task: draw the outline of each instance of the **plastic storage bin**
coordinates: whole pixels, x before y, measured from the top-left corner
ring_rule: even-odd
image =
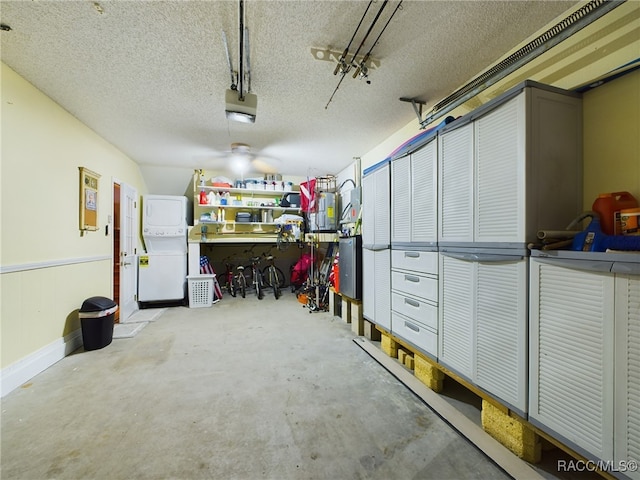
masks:
[[[191,276],[187,276],[188,283],[189,303],[189,308],[210,307],[212,306],[214,297],[214,279],[215,275],[195,275]]]
[[[114,316],[118,308],[117,304],[112,300],[105,297],[96,296],[88,298],[84,301],[79,312],[84,349],[87,351],[100,349],[105,347],[111,343],[113,338],[114,320]]]

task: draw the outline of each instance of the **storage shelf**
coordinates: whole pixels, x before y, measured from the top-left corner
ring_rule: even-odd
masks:
[[[249,222],[227,221],[198,221],[198,224],[224,225],[259,225],[276,226],[283,225],[282,223],[272,222]]]
[[[280,199],[300,191],[291,187],[291,182],[278,185],[280,189],[248,188],[239,188],[210,185],[200,185],[196,174],[193,184],[193,209],[194,227],[190,232],[190,241],[198,240],[198,243],[213,243],[220,241],[225,243],[244,242],[259,238],[266,242],[273,242],[277,241],[279,231],[286,228],[282,225],[294,224],[299,225],[303,222],[301,206],[279,205]],[[267,216],[257,215],[260,211],[270,212]],[[290,216],[300,220],[287,220]],[[238,219],[245,220],[258,220],[256,221],[237,221]],[[201,198],[206,202],[213,203],[200,203]],[[271,221],[265,222],[260,220],[267,219]],[[206,194],[206,199],[200,196]],[[226,204],[220,204],[221,199]]]
[[[263,209],[268,210],[291,211],[300,211],[300,207],[290,207],[272,206],[250,205],[230,205],[208,204],[203,204],[197,203],[196,205],[199,207],[207,207],[229,209]]]
[[[199,239],[197,240],[194,239],[189,241],[189,243],[196,244],[209,244],[213,243],[236,244],[275,243],[277,242],[277,236],[264,234],[256,235],[251,235],[247,234],[243,235],[235,235],[221,234],[210,238],[208,236],[206,240]]]
[[[202,186],[198,185],[196,188],[200,190],[212,191],[217,192],[228,192],[231,194],[253,194],[260,195],[273,194],[277,194],[281,195],[285,193],[300,193],[296,190],[277,190],[255,189],[251,189],[226,187]]]

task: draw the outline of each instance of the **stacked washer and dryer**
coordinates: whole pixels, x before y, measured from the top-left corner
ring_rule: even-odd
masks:
[[[164,302],[183,301],[186,297],[187,256],[187,235],[188,231],[187,216],[188,205],[186,196],[152,195],[143,195],[142,200],[142,234],[146,252],[139,256],[138,287],[138,301],[141,305],[147,302]]]

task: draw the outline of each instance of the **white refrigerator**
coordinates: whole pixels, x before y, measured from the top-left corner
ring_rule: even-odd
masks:
[[[187,234],[188,230],[187,221],[187,198],[183,196],[153,195],[144,195],[142,199],[142,231],[146,252],[139,257],[138,294],[138,302],[184,301],[186,297],[187,258]]]

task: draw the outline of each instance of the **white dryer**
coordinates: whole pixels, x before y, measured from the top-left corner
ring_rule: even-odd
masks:
[[[142,232],[146,253],[139,256],[138,269],[138,302],[183,301],[186,297],[187,255],[187,235],[188,231],[187,218],[187,198],[183,196],[153,195],[144,195],[142,199]]]

